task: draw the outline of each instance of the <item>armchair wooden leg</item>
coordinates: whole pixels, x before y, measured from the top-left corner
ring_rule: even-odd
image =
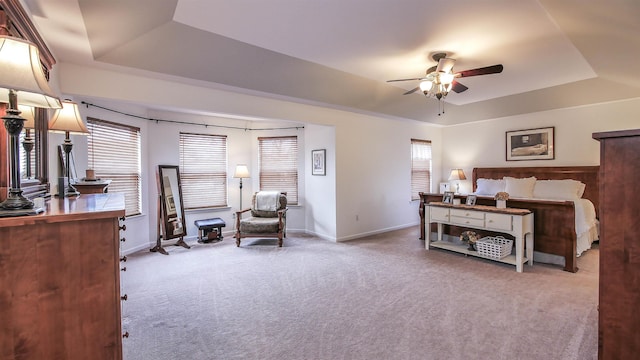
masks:
[[[236,240],[236,246],[239,247],[240,247],[241,239],[239,232],[238,234],[237,232],[235,236]]]

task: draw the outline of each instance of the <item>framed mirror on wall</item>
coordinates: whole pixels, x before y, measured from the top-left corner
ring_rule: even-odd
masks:
[[[180,179],[179,167],[171,165],[159,165],[157,174],[159,190],[158,211],[158,230],[157,245],[150,251],[159,252],[168,255],[163,245],[167,240],[178,239],[174,245],[182,246],[186,248],[190,248],[183,239],[187,234],[182,193]]]

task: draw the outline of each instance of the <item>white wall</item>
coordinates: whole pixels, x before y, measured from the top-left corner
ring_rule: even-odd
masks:
[[[443,129],[442,181],[446,181],[451,168],[463,168],[468,180],[461,182],[461,193],[472,192],[471,176],[473,167],[532,166],[562,166],[599,165],[599,143],[591,138],[594,132],[640,128],[640,98],[622,101],[548,111],[496,119],[468,124],[447,127]],[[555,160],[518,161],[505,161],[506,131],[546,127],[555,126]]]
[[[228,121],[234,124],[262,124],[264,120],[269,122],[305,124],[301,158],[301,206],[292,210],[288,224],[331,240],[342,241],[366,235],[418,224],[418,201],[410,202],[410,138],[432,140],[434,149],[434,178],[440,177],[441,127],[419,122],[392,120],[321,107],[177,83],[63,63],[59,67],[61,93],[73,96],[76,101],[84,100],[120,110],[128,104],[139,106],[182,107],[193,109],[193,113],[217,113],[216,121]],[[146,207],[145,212],[146,223],[135,229],[135,244],[130,249],[142,249],[155,241],[155,198],[157,191],[154,178],[157,164],[177,163],[177,131],[189,131],[191,126],[149,123],[145,120],[127,120],[127,122],[144,123],[143,146],[148,153],[142,158]],[[228,132],[235,140],[229,151],[230,177],[237,163],[248,163],[255,172],[256,133],[240,138]],[[327,177],[310,176],[310,149],[327,148]],[[211,215],[222,217],[227,223],[227,231],[233,228],[232,211],[197,214],[204,217]],[[229,183],[230,205],[235,206],[235,186],[237,179],[230,178]],[[246,197],[254,191],[257,179],[252,177],[243,190]],[[113,114],[96,114],[95,117],[118,122],[123,117]],[[88,112],[102,112],[91,107]],[[187,223],[192,224],[191,218],[188,214]],[[182,114],[188,118],[193,115]]]

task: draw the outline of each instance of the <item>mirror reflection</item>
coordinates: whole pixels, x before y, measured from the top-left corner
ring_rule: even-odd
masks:
[[[161,217],[163,228],[162,238],[165,240],[186,236],[186,228],[184,224],[184,215],[180,182],[179,170],[177,166],[170,166],[160,165],[159,170],[160,189],[161,191],[160,197],[161,207]]]

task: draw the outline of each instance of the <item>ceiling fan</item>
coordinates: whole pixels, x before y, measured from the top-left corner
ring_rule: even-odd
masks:
[[[432,59],[437,62],[437,65],[427,69],[425,77],[389,80],[386,82],[413,81],[421,81],[419,86],[407,91],[403,95],[411,94],[421,89],[425,96],[435,98],[441,101],[451,91],[458,93],[466,91],[469,88],[456,80],[458,78],[483,75],[499,73],[503,72],[503,65],[500,64],[457,72],[452,71],[456,59],[447,58],[445,53],[439,53],[432,54]]]

